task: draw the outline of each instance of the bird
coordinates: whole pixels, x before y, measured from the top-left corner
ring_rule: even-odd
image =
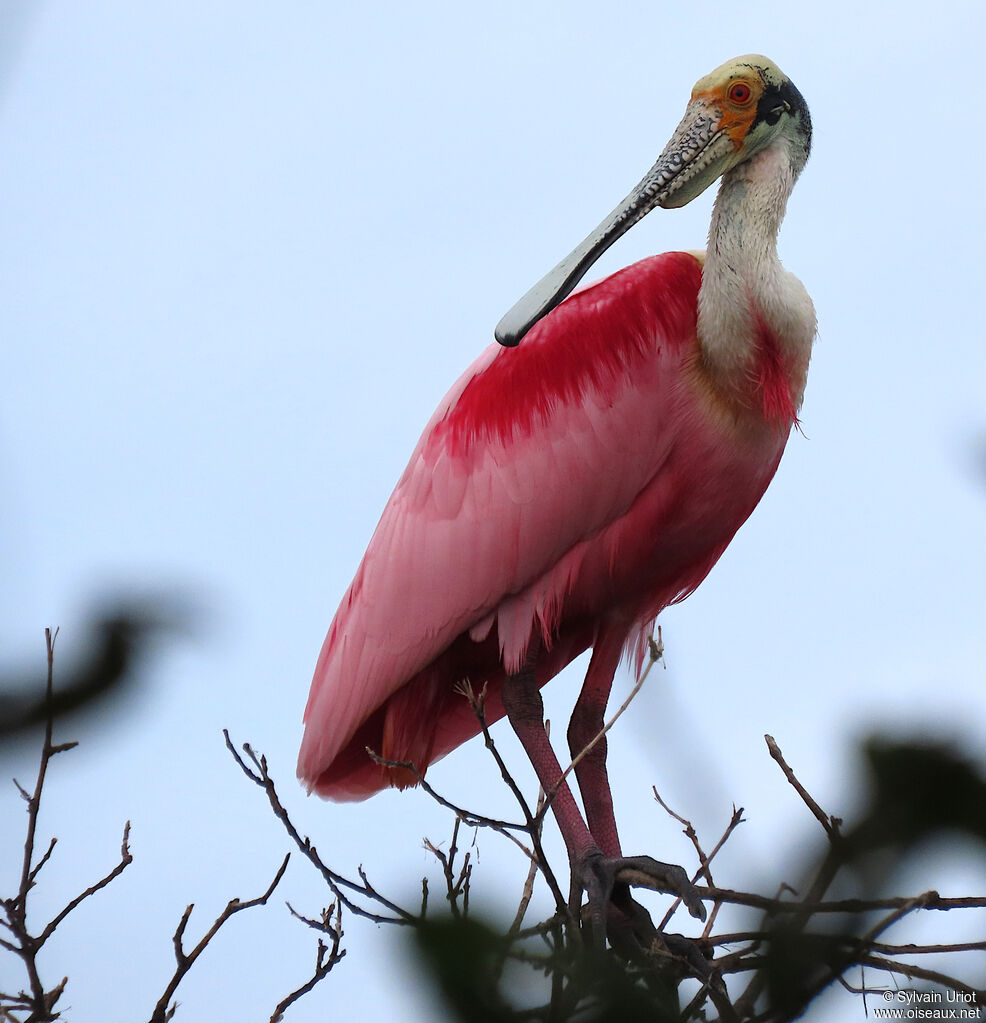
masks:
[[[297,771],[309,791],[338,801],[361,800],[389,786],[413,786],[433,763],[482,730],[461,684],[483,689],[486,722],[508,717],[547,792],[575,875],[601,920],[622,868],[634,865],[683,898],[693,916],[705,916],[701,900],[680,867],[622,854],[606,766],[607,741],[598,738],[616,671],[625,655],[639,668],[657,614],[696,590],[756,506],[773,478],[802,404],[817,319],[808,291],[778,260],[777,236],[792,190],[811,152],[811,119],[802,94],[773,61],[755,53],[730,60],[696,82],[681,122],[650,171],[602,223],[502,317],[492,342],[454,384],[424,429],[336,613],[316,662]],[[603,251],[654,207],[680,208],[719,180],[706,249],[653,255],[580,289],[579,281]],[[575,768],[584,813],[579,809],[545,729],[540,688],[590,647],[593,653],[567,731]]]

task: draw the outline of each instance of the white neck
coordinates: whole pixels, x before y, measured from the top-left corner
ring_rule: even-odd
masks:
[[[780,349],[778,353],[790,382],[794,410],[800,405],[815,326],[814,310],[803,285],[783,269],[776,250],[777,235],[796,176],[787,139],[782,136],[760,153],[730,170],[723,178],[714,207],[698,305],[698,332],[704,367],[718,385],[749,405],[750,378],[756,376],[765,327]]]

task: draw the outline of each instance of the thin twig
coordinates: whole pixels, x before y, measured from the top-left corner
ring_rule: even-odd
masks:
[[[756,894],[710,886],[698,889],[704,899],[719,899],[728,903],[759,909],[774,915],[785,914],[809,916],[820,913],[856,914],[885,909],[893,910],[912,905],[915,897],[894,897],[867,899],[855,898],[813,902],[785,900]],[[986,896],[964,897],[943,897],[933,890],[919,895],[920,903],[918,908],[926,910],[947,911],[957,909],[986,908]]]
[[[793,770],[788,764],[774,738],[768,734],[764,737],[771,756],[780,767],[788,781],[811,812],[823,827],[829,842],[828,852],[819,866],[801,904],[810,905],[819,902],[831,885],[844,862],[845,841],[840,831],[841,819],[825,813],[796,776]],[[735,1003],[741,1014],[750,1012],[766,986],[767,977],[764,971],[759,971],[751,979],[746,989]],[[796,920],[795,925],[800,929],[807,925],[810,914],[806,914]],[[762,925],[765,932],[769,929],[769,914]]]
[[[859,963],[861,959],[861,950],[867,950],[878,936],[914,910],[921,908],[926,896],[918,896],[909,900],[879,921],[872,927],[847,951],[837,958],[834,963],[825,963],[826,968],[822,973],[802,994],[802,1001],[806,1006],[831,983],[843,975],[846,971]],[[888,960],[878,960],[874,957],[871,965]],[[928,896],[936,896],[938,893],[927,893]],[[932,974],[936,971],[925,971]]]
[[[337,900],[354,914],[378,923],[411,924],[417,921],[417,917],[378,893],[366,883],[362,884],[352,881],[330,869],[320,858],[316,848],[307,837],[302,837],[294,825],[278,796],[274,781],[268,770],[266,757],[259,755],[245,742],[242,749],[253,765],[253,771],[232,744],[228,731],[224,729],[223,733],[227,747],[237,764],[248,778],[265,791],[271,808],[292,840],[305,857],[321,875]],[[369,910],[348,896],[347,892],[362,896],[382,906],[394,915],[386,916]]]
[[[691,880],[694,885],[704,874],[711,889],[714,885],[709,865],[722,848],[728,839],[743,820],[743,807],[738,809],[734,806],[731,818],[724,832],[709,855],[705,855],[693,826],[689,821],[672,810],[659,794],[655,786],[651,787],[656,800],[671,816],[684,825],[684,832],[692,842],[700,861],[700,867],[692,876]],[[658,927],[658,931],[663,931],[682,902],[681,896],[677,896],[673,901]],[[706,939],[711,932],[711,928],[722,904],[720,900],[715,900],[702,935]]]
[[[13,940],[0,939],[0,947],[19,956],[27,973],[30,992],[20,991],[16,997],[0,992],[0,1014],[12,1020],[11,1011],[29,1012],[30,1023],[45,1023],[56,1018],[55,1006],[64,991],[68,978],[64,978],[50,990],[46,990],[37,965],[38,954],[63,920],[85,900],[113,881],[133,861],[128,847],[129,821],[124,830],[120,861],[108,874],[74,898],[36,935],[32,934],[27,923],[29,894],[37,882],[42,870],[50,860],[57,844],[57,838],[52,836],[44,853],[34,862],[41,802],[49,763],[53,757],[77,746],[75,741],[53,743],[54,709],[54,648],[59,629],[45,631],[46,655],[45,726],[38,771],[32,795],[14,780],[18,791],[27,804],[28,820],[18,890],[13,898],[0,900],[5,919],[0,920]]]
[[[510,831],[528,832],[527,824],[509,822],[483,816],[458,806],[436,791],[427,781],[413,762],[392,760],[383,757],[367,746],[364,750],[372,760],[382,767],[407,771],[413,775],[417,785],[438,804],[451,811],[468,826],[488,828],[501,833],[523,848]]]
[[[457,878],[455,874],[455,858],[458,851],[457,843],[461,819],[457,816],[454,823],[451,843],[448,855],[426,838],[423,843],[441,864],[446,883],[446,896],[453,917],[460,918],[468,913],[468,891],[472,869],[470,854],[466,853]],[[463,901],[463,905],[460,909],[459,902],[460,897]]]
[[[324,911],[321,924],[299,915],[289,906],[292,914],[306,923],[330,936],[330,946],[319,938],[314,973],[310,979],[279,1002],[270,1018],[270,1023],[280,1023],[287,1008],[312,989],[329,974],[336,964],[346,955],[346,951],[340,948],[343,932],[341,926],[341,903]],[[335,907],[335,921],[330,920]]]
[[[133,858],[129,848],[129,839],[131,824],[129,820],[125,823],[121,847],[121,859],[106,875],[68,903],[48,924],[37,940],[42,944],[49,938],[59,924],[83,901],[105,887],[121,874],[126,867],[132,862]]]
[[[538,867],[537,861],[532,858],[522,891],[521,898],[513,921],[508,929],[508,935],[516,936],[519,932],[531,900]],[[539,786],[538,797],[535,816],[535,820],[542,820],[541,813],[545,800],[545,794],[543,788]]]
[[[856,963],[861,966],[867,966],[915,979],[923,980],[946,987],[971,997],[976,1005],[980,1006],[986,1002],[986,989],[974,987],[948,975],[922,967],[867,955],[859,958]]]
[[[898,955],[928,955],[986,950],[986,941],[982,941],[948,944],[924,945],[907,944],[895,945],[874,941],[867,943],[857,935],[845,934],[826,934],[826,938],[834,943],[843,943],[861,948],[865,943],[872,952],[890,956]],[[704,939],[710,946],[722,946],[761,942],[765,935],[763,931],[751,930],[723,933]]]
[[[169,1009],[171,1000],[182,980],[197,959],[228,920],[241,911],[266,904],[283,877],[290,858],[291,853],[287,853],[269,886],[261,896],[244,902],[235,898],[229,901],[207,932],[190,952],[185,952],[183,945],[184,934],[194,906],[188,905],[182,916],[173,938],[176,966],[174,973],[163,994],[157,1003],[150,1018],[150,1023],[165,1023],[174,1015],[174,1005]]]
[[[826,814],[798,779],[786,761],[775,739],[770,734],[765,734],[764,738],[771,756],[780,766],[788,781],[795,789],[806,805],[822,826],[831,841],[837,841],[841,837],[839,827],[841,820]]]

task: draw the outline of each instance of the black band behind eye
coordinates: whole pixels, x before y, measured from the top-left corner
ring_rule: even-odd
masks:
[[[784,104],[780,104],[767,111],[763,116],[763,120],[769,125],[774,125],[779,121],[780,117],[786,108]]]
[[[771,126],[777,124],[784,111],[800,116],[800,125],[803,136],[806,155],[810,152],[811,138],[811,121],[807,106],[799,90],[789,81],[785,81],[779,86],[768,86],[759,100],[754,123],[763,122]]]

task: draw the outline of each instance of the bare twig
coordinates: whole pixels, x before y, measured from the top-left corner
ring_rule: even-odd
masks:
[[[526,824],[508,822],[480,815],[456,805],[436,791],[427,781],[413,762],[385,759],[367,746],[366,753],[374,762],[383,767],[407,771],[413,775],[418,786],[438,804],[450,810],[468,826],[488,828],[503,834],[522,849],[523,845],[511,834],[512,830],[527,833],[528,828]]]
[[[472,868],[469,852],[465,854],[464,860],[457,877],[455,873],[455,858],[458,851],[457,843],[461,818],[455,817],[452,839],[448,855],[427,839],[424,840],[425,846],[441,864],[446,882],[446,897],[453,917],[460,918],[468,913],[468,897]],[[461,909],[459,903],[460,897],[463,903]]]
[[[28,821],[18,889],[13,897],[0,900],[4,916],[0,921],[11,937],[0,941],[0,946],[20,957],[27,974],[29,991],[22,991],[15,995],[0,992],[0,1018],[16,1019],[12,1012],[28,1012],[30,1023],[45,1023],[58,1017],[55,1007],[65,989],[67,977],[48,990],[42,981],[37,961],[38,955],[63,920],[84,901],[108,885],[133,861],[128,845],[130,822],[125,825],[119,863],[102,878],[73,899],[35,935],[29,929],[27,920],[29,896],[42,870],[51,858],[58,840],[52,836],[44,853],[35,861],[37,830],[43,792],[49,764],[53,757],[77,746],[75,741],[57,744],[53,742],[54,711],[54,648],[58,630],[45,629],[47,668],[45,698],[45,727],[39,766],[33,793],[29,794],[14,780],[19,792],[27,804]]]
[[[249,766],[233,745],[227,730],[223,729],[223,733],[227,747],[236,762],[247,777],[265,791],[271,808],[297,847],[322,876],[338,901],[354,914],[371,920],[377,923],[412,924],[419,918],[378,893],[365,881],[361,884],[350,880],[327,867],[319,856],[316,848],[307,837],[302,837],[294,825],[278,796],[274,782],[268,771],[266,757],[259,755],[245,742],[242,748],[254,769]],[[347,893],[364,897],[388,910],[391,915],[383,915],[368,909],[352,899]]]
[[[811,916],[815,914],[858,914],[885,909],[895,910],[912,904],[914,897],[893,897],[868,899],[854,898],[813,902],[788,900],[716,887],[699,888],[704,899],[718,899],[724,902],[759,909],[774,915],[789,914],[797,916]],[[986,896],[954,897],[943,897],[933,890],[920,895],[921,909],[945,911],[961,909],[986,908]]]
[[[297,914],[289,905],[292,915],[314,928],[329,935],[330,941],[329,946],[320,938],[318,942],[314,974],[310,979],[279,1002],[270,1018],[270,1023],[280,1023],[287,1008],[310,991],[329,974],[336,964],[346,955],[346,951],[340,948],[343,932],[341,926],[341,904],[337,904],[323,911],[320,923]],[[336,918],[331,918],[334,909]]]
[[[869,955],[859,956],[856,962],[861,966],[867,966],[914,979],[924,980],[950,989],[971,997],[976,1005],[980,1006],[986,1003],[986,988],[977,988],[944,973],[913,965]]]
[[[832,963],[827,964],[827,969],[801,994],[805,1005],[833,981],[838,979],[849,969],[865,959],[867,964],[893,972],[918,971],[904,975],[917,976],[943,984],[956,990],[975,991],[962,983],[937,972],[918,967],[906,967],[901,964],[866,954],[878,936],[914,910],[924,907],[924,902],[936,898],[938,893],[929,892],[924,895],[913,897],[878,922]]]
[[[42,943],[46,941],[65,917],[69,915],[82,901],[104,888],[123,872],[126,867],[131,863],[133,858],[129,848],[129,838],[131,824],[129,820],[125,823],[121,847],[121,860],[106,875],[69,902],[49,923],[37,940]]]
[[[829,841],[829,850],[816,871],[802,904],[811,905],[819,902],[834,880],[844,861],[845,841],[840,831],[841,819],[825,813],[796,776],[793,770],[788,764],[774,738],[768,734],[764,736],[771,757],[778,763],[788,781],[823,828]],[[747,988],[735,1003],[741,1013],[751,1011],[767,982],[766,972],[758,971],[751,979]],[[807,925],[810,914],[806,914],[796,919],[796,926],[800,929]],[[769,912],[762,925],[765,932],[769,929],[770,916]]]
[[[508,930],[508,935],[516,936],[519,932],[531,900],[538,867],[537,861],[532,858],[522,891],[521,897],[515,917]],[[545,792],[539,785],[539,790],[535,816],[535,820],[539,822],[543,820],[541,813],[545,802]],[[540,828],[542,824],[535,825]]]
[[[702,848],[692,823],[671,809],[658,793],[655,785],[651,787],[656,800],[672,817],[684,825],[684,833],[692,841],[701,865],[691,878],[693,884],[704,875],[711,889],[714,885],[710,868],[711,862],[723,847],[725,843],[743,820],[743,807],[738,809],[734,806],[731,818],[723,834],[710,854],[706,855]],[[681,896],[675,898],[659,925],[658,930],[663,931],[682,902]],[[714,900],[712,909],[703,932],[703,938],[707,938],[722,904],[721,900]]]
[[[986,950],[986,941],[982,941],[948,944],[921,945],[909,944],[894,945],[876,941],[864,942],[863,938],[850,934],[830,934],[826,936],[834,943],[840,943],[860,947],[865,943],[872,952],[889,956],[912,955],[928,955]],[[757,930],[720,933],[705,939],[710,946],[724,946],[745,943],[756,943],[762,941],[765,932]]]
[[[236,914],[244,910],[266,904],[283,877],[290,858],[290,852],[285,857],[266,891],[260,896],[244,902],[235,898],[229,901],[207,932],[190,952],[184,952],[183,939],[194,905],[189,904],[183,914],[173,937],[176,968],[150,1018],[150,1023],[166,1023],[174,1016],[175,1006],[170,1004],[173,996],[181,982],[196,960],[210,943],[225,923]]]
[[[841,819],[826,814],[797,778],[785,759],[775,739],[770,734],[765,734],[764,738],[771,756],[780,766],[788,781],[795,789],[806,805],[822,826],[831,841],[836,842],[841,838],[839,828],[842,823]]]

